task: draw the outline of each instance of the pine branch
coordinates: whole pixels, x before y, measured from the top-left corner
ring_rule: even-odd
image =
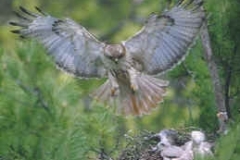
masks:
[[[24,84],[19,80],[17,80],[16,83],[25,93],[30,94],[30,95],[35,97],[37,98],[36,103],[36,105],[38,105],[44,109],[45,111],[51,115],[51,110],[50,112],[49,107],[47,103],[44,99],[41,91],[39,87],[35,87],[31,88],[32,87],[27,86]]]

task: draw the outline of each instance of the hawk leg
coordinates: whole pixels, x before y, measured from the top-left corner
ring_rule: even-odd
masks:
[[[128,73],[130,81],[130,87],[133,93],[135,93],[138,89],[139,87],[137,83],[137,77],[139,73],[140,75],[140,73],[132,68],[131,67],[128,71]]]
[[[111,96],[115,96],[117,91],[118,91],[119,87],[116,77],[115,77],[110,73],[109,72],[108,77],[110,81],[111,87],[110,91],[111,93],[110,92]]]

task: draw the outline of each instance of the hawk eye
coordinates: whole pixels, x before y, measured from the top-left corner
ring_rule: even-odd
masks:
[[[106,54],[105,56],[109,59],[112,60],[115,58],[111,55]]]
[[[116,58],[119,59],[120,59],[125,55],[121,53],[122,54],[117,55]]]

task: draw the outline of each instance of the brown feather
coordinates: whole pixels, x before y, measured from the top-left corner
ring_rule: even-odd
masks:
[[[136,78],[137,78],[138,91],[134,92],[130,89],[130,84],[126,83],[126,81],[120,81],[119,85],[119,89],[117,95],[113,97],[110,93],[111,93],[111,85],[109,80],[104,83],[100,88],[95,91],[92,95],[94,97],[98,100],[102,102],[107,103],[111,106],[112,106],[112,100],[113,98],[116,102],[116,111],[118,114],[140,116],[149,113],[152,109],[157,107],[158,103],[162,101],[166,91],[166,87],[168,86],[168,82],[166,81],[160,80],[148,75],[139,74]]]

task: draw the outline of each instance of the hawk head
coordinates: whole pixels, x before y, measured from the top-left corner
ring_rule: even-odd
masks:
[[[119,60],[125,56],[126,52],[126,51],[125,47],[121,44],[109,44],[105,46],[104,53],[105,57],[115,62],[116,63],[118,63]]]

